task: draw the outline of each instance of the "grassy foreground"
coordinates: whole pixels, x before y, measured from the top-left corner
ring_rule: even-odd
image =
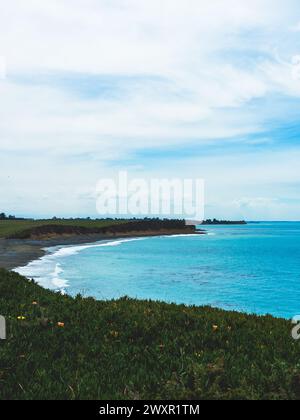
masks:
[[[291,323],[269,317],[258,317],[207,308],[199,308],[125,299],[117,301],[104,302],[78,297],[74,299],[48,291],[16,274],[0,269],[0,314],[7,317],[8,339],[0,342],[0,399],[191,399],[300,399],[300,343],[291,339]]]

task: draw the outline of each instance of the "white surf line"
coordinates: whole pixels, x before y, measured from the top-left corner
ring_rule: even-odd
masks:
[[[122,245],[124,243],[142,240],[149,238],[147,236],[142,238],[136,238],[112,240],[107,240],[90,244],[88,243],[81,245],[56,246],[52,247],[42,248],[47,253],[39,258],[30,262],[25,266],[15,268],[13,271],[17,272],[21,274],[20,271],[25,271],[23,270],[48,261],[50,262],[58,258],[63,258],[69,256],[75,255],[78,253],[87,249],[102,247],[110,247]]]
[[[174,234],[176,235],[163,236],[161,237],[169,238],[167,237],[171,238],[186,237],[202,237],[208,235],[206,234]]]
[[[54,271],[51,275],[52,279],[51,280],[52,284],[59,290],[65,291],[65,289],[69,287],[69,285],[68,281],[61,278],[60,275],[61,274],[64,272],[59,263],[57,263]]]
[[[98,242],[90,244],[77,245],[63,246],[48,248],[44,248],[44,250],[50,252],[50,256],[55,257],[61,257],[70,256],[78,253],[86,249],[105,247],[110,247],[122,245],[124,243],[142,240],[147,239],[147,236],[142,238],[121,239],[115,240],[111,240],[108,242]],[[45,257],[43,255],[42,259]]]
[[[62,259],[69,256],[75,255],[87,249],[106,247],[114,247],[119,246],[125,243],[147,239],[149,237],[144,237],[140,238],[136,238],[112,240],[107,240],[90,244],[77,245],[63,246],[44,248],[47,253],[38,259],[30,262],[25,266],[16,268],[13,271],[29,278],[36,280],[39,285],[46,288],[53,288],[49,286],[54,286],[55,290],[59,291],[64,294],[66,293],[66,289],[70,286],[68,280],[63,279],[61,276],[64,271],[59,262]]]

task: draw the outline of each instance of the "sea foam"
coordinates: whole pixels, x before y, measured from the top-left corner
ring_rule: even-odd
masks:
[[[26,277],[33,279],[40,285],[46,288],[59,291],[62,293],[66,293],[66,289],[70,286],[69,281],[63,278],[64,271],[59,261],[67,257],[75,255],[85,250],[93,248],[110,247],[116,247],[125,243],[144,240],[148,238],[132,238],[128,239],[121,239],[82,245],[45,248],[46,255],[37,260],[32,261],[28,265],[14,269],[14,271]]]

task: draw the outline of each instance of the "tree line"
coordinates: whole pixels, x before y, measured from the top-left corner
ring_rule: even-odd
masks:
[[[26,220],[22,218],[18,218],[15,216],[11,215],[7,215],[3,212],[1,213],[0,214],[0,220]]]

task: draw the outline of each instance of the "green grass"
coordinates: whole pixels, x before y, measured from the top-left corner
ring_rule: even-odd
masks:
[[[52,219],[48,220],[0,220],[0,238],[8,237],[19,233],[25,230],[42,226],[54,225],[67,226],[71,226],[91,228],[101,228],[117,224],[124,223],[124,221],[118,220],[101,220],[67,219]]]
[[[7,341],[0,341],[0,399],[196,399],[300,399],[300,343],[291,339],[291,322],[270,317],[259,317],[207,308],[189,307],[125,299],[106,302],[81,297],[73,298],[48,291],[16,274],[0,269],[0,314],[7,316],[8,336]],[[66,326],[58,327],[57,322],[63,322]],[[20,315],[26,320],[17,320]]]

